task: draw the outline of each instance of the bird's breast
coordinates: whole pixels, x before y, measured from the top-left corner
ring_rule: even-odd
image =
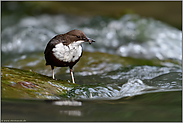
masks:
[[[77,45],[73,43],[72,43],[68,45],[64,45],[61,43],[58,44],[54,46],[56,47],[52,49],[53,53],[54,56],[59,60],[65,62],[74,62],[79,59],[82,54],[82,47],[81,45]]]

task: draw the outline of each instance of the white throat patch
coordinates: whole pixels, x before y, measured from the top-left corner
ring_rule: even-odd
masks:
[[[78,42],[74,42],[68,45],[69,46],[64,45],[61,43],[60,43],[54,46],[56,47],[52,49],[53,53],[54,56],[61,61],[68,62],[73,62],[77,60],[81,55],[82,53],[82,49],[81,44],[85,41],[76,41]]]

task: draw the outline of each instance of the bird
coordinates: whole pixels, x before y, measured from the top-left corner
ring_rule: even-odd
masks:
[[[46,61],[46,65],[50,65],[52,70],[52,78],[55,79],[54,71],[54,67],[69,67],[72,81],[72,83],[75,83],[73,72],[73,67],[80,59],[82,55],[82,43],[85,42],[89,42],[90,45],[93,41],[94,42],[96,41],[92,39],[87,37],[81,30],[74,29],[64,34],[59,34],[55,36],[48,42],[44,52],[45,59]]]

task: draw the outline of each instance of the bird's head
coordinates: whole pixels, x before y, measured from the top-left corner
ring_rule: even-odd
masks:
[[[72,30],[66,33],[69,37],[70,35],[70,37],[74,43],[74,41],[77,42],[81,42],[81,43],[85,42],[89,42],[90,45],[92,42],[96,42],[92,39],[87,37],[82,31],[78,30],[74,29],[76,30]]]

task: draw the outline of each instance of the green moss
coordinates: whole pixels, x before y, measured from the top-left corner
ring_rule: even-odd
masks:
[[[61,80],[53,80],[52,78],[33,72],[30,71],[17,69],[13,68],[1,67],[1,97],[4,98],[45,98],[43,99],[50,98],[60,98],[59,95],[63,94],[70,90],[76,86],[79,86],[76,84],[68,83],[67,81]]]

